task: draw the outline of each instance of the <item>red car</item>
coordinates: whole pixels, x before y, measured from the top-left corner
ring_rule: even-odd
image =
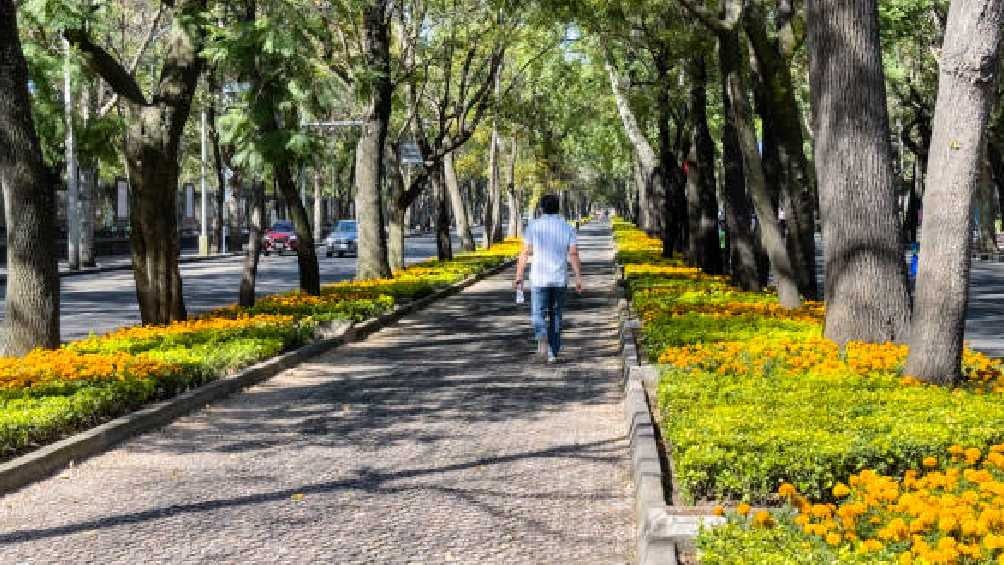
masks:
[[[285,251],[290,250],[295,253],[297,250],[298,239],[293,226],[291,222],[280,221],[275,223],[271,228],[267,229],[263,239],[263,252],[266,256],[273,252],[282,255]]]

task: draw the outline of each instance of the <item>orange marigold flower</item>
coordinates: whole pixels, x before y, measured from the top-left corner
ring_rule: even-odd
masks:
[[[751,510],[751,506],[744,502],[738,505],[736,509],[737,513],[742,516],[747,516]]]
[[[837,498],[843,498],[849,495],[851,491],[848,486],[841,482],[834,486],[832,490],[833,496]]]
[[[924,458],[922,462],[923,466],[930,468],[936,467],[938,464],[937,457],[929,456]]]

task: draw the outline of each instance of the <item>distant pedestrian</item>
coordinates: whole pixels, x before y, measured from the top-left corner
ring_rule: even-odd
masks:
[[[537,354],[542,359],[546,358],[551,363],[556,362],[561,347],[560,336],[562,311],[568,279],[567,264],[571,262],[575,277],[575,288],[578,293],[582,292],[581,264],[577,248],[575,231],[559,213],[560,202],[557,195],[548,194],[542,197],[540,205],[543,215],[530,223],[524,235],[524,245],[517,264],[514,288],[522,289],[525,268],[529,258],[533,257],[530,272],[531,302],[531,321],[537,342]]]

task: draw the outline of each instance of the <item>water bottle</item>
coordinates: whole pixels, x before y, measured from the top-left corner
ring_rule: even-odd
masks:
[[[525,296],[523,284],[521,283],[517,285],[515,298],[516,304],[523,304],[525,301]]]

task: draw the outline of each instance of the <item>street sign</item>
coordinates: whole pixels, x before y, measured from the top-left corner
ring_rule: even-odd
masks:
[[[403,164],[422,164],[423,162],[421,151],[415,142],[404,142],[400,144],[400,162]]]

